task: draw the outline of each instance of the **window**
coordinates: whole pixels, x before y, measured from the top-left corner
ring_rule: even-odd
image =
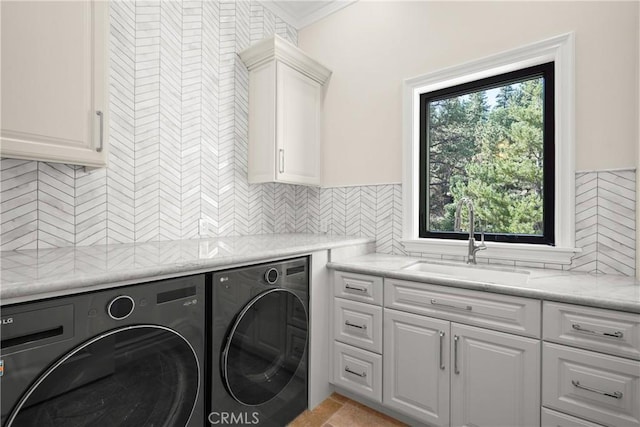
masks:
[[[451,220],[453,205],[464,191],[475,198],[476,217],[481,217],[482,227],[488,228],[487,249],[480,254],[482,258],[541,263],[568,264],[578,251],[575,247],[575,213],[574,34],[568,33],[407,79],[403,82],[403,117],[402,244],[407,252],[454,256],[465,256],[467,233],[454,232]],[[537,130],[543,137],[541,158],[532,163],[532,156],[518,156],[521,162],[527,160],[538,179],[529,179],[530,187],[524,186],[519,193],[514,190],[507,194],[524,204],[528,200],[537,206],[527,218],[511,214],[502,217],[511,219],[510,223],[498,221],[492,207],[482,203],[484,199],[492,199],[483,193],[496,186],[496,180],[480,179],[484,173],[493,172],[489,166],[504,160],[495,156],[509,156],[515,148],[508,138],[497,139],[493,152],[486,146],[484,151],[494,154],[493,162],[483,161],[482,132],[501,131],[486,128],[492,110],[498,107],[498,93],[529,90],[530,100],[537,79],[542,79],[542,98],[537,98],[541,104],[543,125]],[[462,127],[456,135],[472,140],[465,144],[448,146],[447,149],[468,148],[469,155],[458,162],[454,182],[448,177],[447,188],[430,197],[429,184],[439,184],[436,170],[429,176],[428,165],[434,166],[441,152],[436,154],[437,120],[451,104],[478,101],[484,90],[486,99],[485,123],[473,129]],[[432,109],[432,154],[428,149],[426,108]],[[494,191],[494,205],[505,194],[506,185],[499,191]],[[539,198],[533,203],[533,192],[534,181]],[[466,225],[466,209],[462,209],[462,225]],[[442,200],[440,209],[435,205],[438,193]],[[505,170],[512,166],[502,161]]]
[[[420,126],[419,169],[419,237],[427,238],[468,239],[466,209],[462,209],[463,219],[460,230],[454,230],[454,218],[457,203],[464,197],[470,197],[475,207],[476,231],[485,230],[486,241],[554,245],[554,189],[555,185],[554,100],[554,62],[525,68],[420,94],[419,107]]]

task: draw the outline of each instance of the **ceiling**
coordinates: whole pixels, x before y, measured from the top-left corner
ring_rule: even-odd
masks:
[[[298,29],[300,29],[317,21],[353,3],[358,0],[326,0],[322,1],[310,0],[262,0],[260,3],[288,23]]]

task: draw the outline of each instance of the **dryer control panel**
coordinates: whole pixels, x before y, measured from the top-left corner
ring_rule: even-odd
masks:
[[[28,348],[32,348],[67,339],[73,336],[74,316],[74,308],[72,303],[38,310],[32,310],[27,307],[22,311],[16,311],[2,317],[0,329],[2,355],[8,354]]]

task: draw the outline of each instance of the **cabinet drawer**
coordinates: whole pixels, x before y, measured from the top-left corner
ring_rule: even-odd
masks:
[[[334,300],[334,337],[336,340],[378,353],[382,352],[382,307],[336,298]]]
[[[543,349],[543,405],[555,409],[595,422],[613,426],[640,426],[640,362],[583,350],[553,344],[545,343]]]
[[[602,425],[594,423],[559,412],[554,411],[547,408],[542,408],[541,413],[541,426],[544,427],[602,427]]]
[[[338,342],[334,342],[334,372],[333,374],[334,384],[381,403],[382,397],[382,356],[344,344]]]
[[[531,299],[477,291],[392,279],[385,279],[384,293],[385,307],[442,318],[459,322],[517,334],[540,338],[540,301]]]
[[[372,304],[381,305],[383,296],[382,287],[383,279],[381,277],[337,271],[334,274],[334,296],[359,301]]]
[[[559,303],[545,302],[543,306],[543,336],[545,340],[608,353],[640,360],[640,315],[609,310]]]

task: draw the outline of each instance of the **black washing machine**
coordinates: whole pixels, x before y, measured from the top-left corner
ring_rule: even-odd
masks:
[[[0,362],[2,366],[0,381],[1,393],[1,418],[3,427],[48,426],[81,427],[203,426],[207,422],[204,407],[204,367],[205,275],[197,275],[72,296],[2,307]]]
[[[208,418],[211,425],[251,425],[283,427],[308,407],[307,390],[308,306],[309,274],[307,257],[217,272],[212,276],[211,315],[211,358],[213,365],[211,371],[211,398]]]

